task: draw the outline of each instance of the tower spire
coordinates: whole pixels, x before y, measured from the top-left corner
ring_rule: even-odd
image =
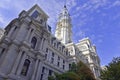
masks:
[[[64,7],[65,9],[66,7],[66,0],[65,0]]]
[[[64,7],[62,11],[59,16],[56,29],[55,34],[55,35],[62,43],[66,44],[71,42],[72,40],[72,30],[71,19],[67,8],[65,4]]]

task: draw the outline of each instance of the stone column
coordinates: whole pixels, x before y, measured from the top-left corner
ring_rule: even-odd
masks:
[[[14,55],[15,52],[16,54],[16,50],[15,49],[17,48],[15,44],[11,44],[7,50],[5,50],[5,54],[4,55],[6,56],[3,57],[1,62],[0,63],[0,71],[1,71],[5,72],[6,70],[6,72],[10,70],[11,69],[10,66],[11,68],[13,63],[14,57],[12,59],[10,55]],[[8,62],[10,64],[8,68]],[[14,51],[13,52],[13,50],[14,50]]]
[[[36,78],[35,80],[39,80],[40,78],[40,74],[42,66],[41,68],[42,64],[42,63],[39,59],[39,63],[37,71]]]
[[[44,38],[42,37],[41,41],[40,50],[42,49],[43,43]]]
[[[14,64],[11,72],[13,74],[15,74],[17,68],[19,64],[23,51],[20,51]]]
[[[35,80],[35,76],[37,71],[38,65],[38,60],[37,58],[35,65],[34,72],[33,72],[31,80]]]
[[[39,43],[38,41],[37,49],[40,50],[41,46],[42,39],[40,37],[39,39]]]
[[[30,35],[30,33],[32,29],[31,27],[28,31],[27,35],[25,39],[27,41]]]
[[[33,36],[35,30],[33,29],[32,33],[29,35],[29,39],[28,39],[30,43]]]
[[[45,38],[43,39],[42,48],[40,49],[45,49],[43,48],[46,40]]]
[[[48,45],[47,43],[48,41],[49,40],[45,39],[44,40],[43,46],[44,44],[43,48],[45,51]]]
[[[26,58],[26,53],[24,53],[21,59],[21,61],[19,65],[18,69],[16,73],[18,75],[20,75],[24,62]]]
[[[48,61],[51,62],[51,53],[53,52],[49,51],[48,56]]]

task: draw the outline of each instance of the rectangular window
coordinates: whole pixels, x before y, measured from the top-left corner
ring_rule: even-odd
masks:
[[[66,56],[68,56],[68,50],[66,50]]]
[[[59,68],[60,63],[58,61],[57,65]]]
[[[53,71],[51,70],[49,70],[49,76],[51,76]]]
[[[69,64],[69,71],[71,68],[71,64]]]
[[[47,59],[47,54],[45,54],[45,59]]]
[[[52,53],[52,57],[54,57],[54,53]]]
[[[43,80],[43,74],[41,74],[41,76],[40,80]]]
[[[51,58],[51,63],[54,63],[54,58]]]
[[[46,48],[46,52],[48,53],[48,48]]]
[[[65,67],[65,65],[63,65],[63,70]]]
[[[58,60],[60,60],[60,57],[58,55]]]
[[[45,71],[45,67],[42,68],[42,73],[46,72]]]
[[[35,18],[39,17],[37,16],[40,15],[38,11],[34,11],[32,15],[31,16],[31,17]]]
[[[30,65],[30,60],[26,59],[24,63],[22,68],[21,75],[26,76]]]

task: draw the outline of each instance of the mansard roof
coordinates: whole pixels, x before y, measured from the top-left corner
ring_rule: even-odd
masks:
[[[38,9],[40,11],[48,18],[50,17],[39,7],[36,3],[32,8],[28,10],[28,13],[32,12],[34,9]]]

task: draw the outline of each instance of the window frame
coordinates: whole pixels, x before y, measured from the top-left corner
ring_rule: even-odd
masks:
[[[37,38],[36,37],[32,37],[31,42],[31,48],[35,49],[37,42]]]
[[[21,75],[26,76],[27,76],[28,71],[30,66],[30,62],[31,63],[29,59],[25,59],[21,72]]]

